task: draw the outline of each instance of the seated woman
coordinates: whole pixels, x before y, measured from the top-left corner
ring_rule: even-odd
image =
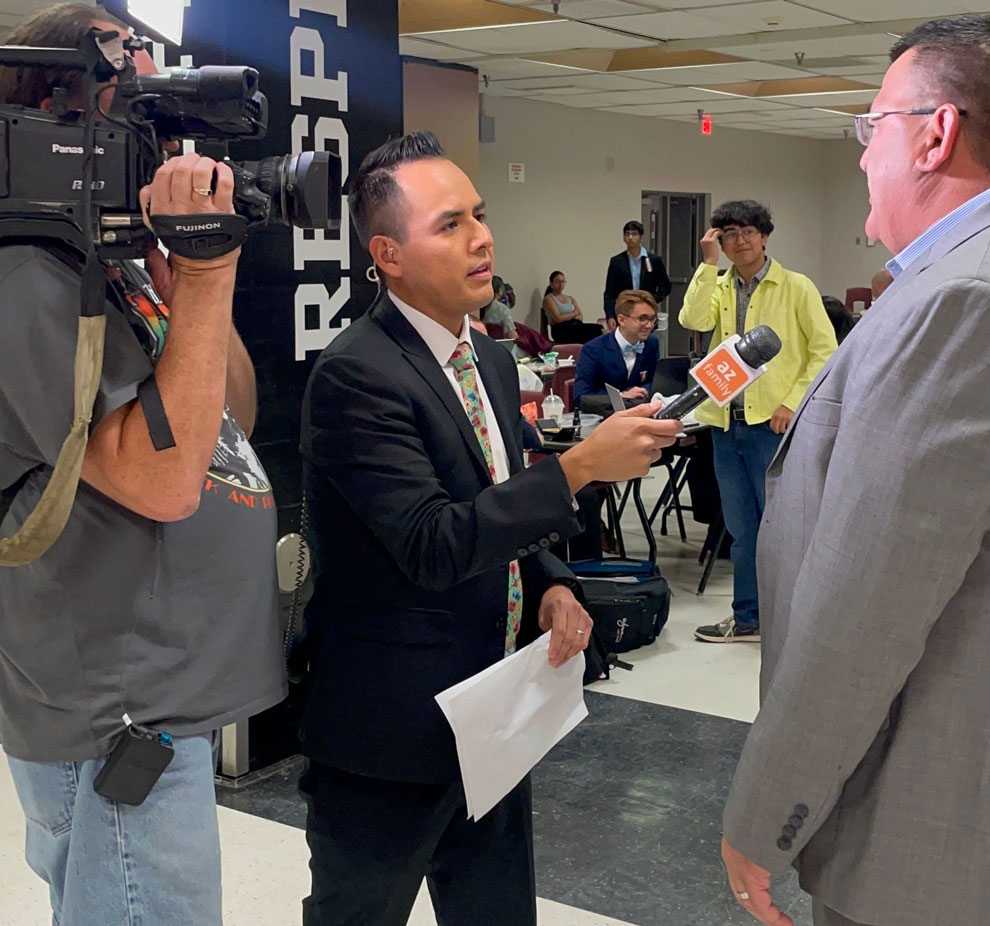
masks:
[[[504,281],[499,276],[494,276],[492,282],[495,298],[488,306],[481,309],[480,319],[484,324],[501,326],[504,339],[517,339],[517,333],[514,320],[505,301],[506,293]]]
[[[600,335],[602,331],[600,325],[584,323],[581,309],[574,298],[563,293],[567,281],[562,271],[554,271],[549,277],[549,285],[546,289],[542,307],[550,325],[552,340],[559,343],[576,343],[583,344]]]

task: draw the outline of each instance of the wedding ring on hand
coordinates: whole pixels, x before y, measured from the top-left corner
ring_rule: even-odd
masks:
[[[197,194],[202,196],[209,197],[213,195],[213,191],[208,188],[193,188],[193,192]]]
[[[579,629],[575,631],[577,632],[576,633],[580,635],[585,635],[585,631]]]
[[[741,901],[745,901],[749,900],[749,893],[746,891],[737,891],[736,893],[738,897]]]

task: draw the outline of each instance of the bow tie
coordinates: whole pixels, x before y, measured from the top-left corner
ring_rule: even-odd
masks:
[[[625,344],[623,347],[623,355],[626,356],[631,353],[642,354],[645,346],[645,342],[639,342],[635,345]]]

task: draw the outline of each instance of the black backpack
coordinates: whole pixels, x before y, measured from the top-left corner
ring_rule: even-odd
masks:
[[[618,558],[569,562],[569,567],[581,583],[586,599],[586,607],[595,624],[594,634],[606,655],[627,652],[654,642],[669,616],[671,594],[669,586],[653,562]],[[589,650],[594,644],[594,640],[589,642]]]

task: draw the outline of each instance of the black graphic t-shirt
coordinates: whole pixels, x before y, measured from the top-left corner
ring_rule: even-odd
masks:
[[[225,413],[215,455],[204,482],[200,508],[191,518],[166,524],[147,520],[81,483],[68,527],[52,549],[29,566],[0,569],[0,739],[6,752],[27,761],[80,760],[102,756],[122,726],[121,713],[179,736],[207,731],[262,711],[285,697],[285,684],[278,624],[275,564],[276,512],[268,477],[241,428]],[[0,488],[30,474],[0,529],[0,536],[12,533],[39,499],[72,419],[72,380],[80,281],[68,267],[38,247],[0,247]],[[149,373],[168,324],[127,316],[108,304],[106,357],[94,422],[136,397],[137,386]]]

